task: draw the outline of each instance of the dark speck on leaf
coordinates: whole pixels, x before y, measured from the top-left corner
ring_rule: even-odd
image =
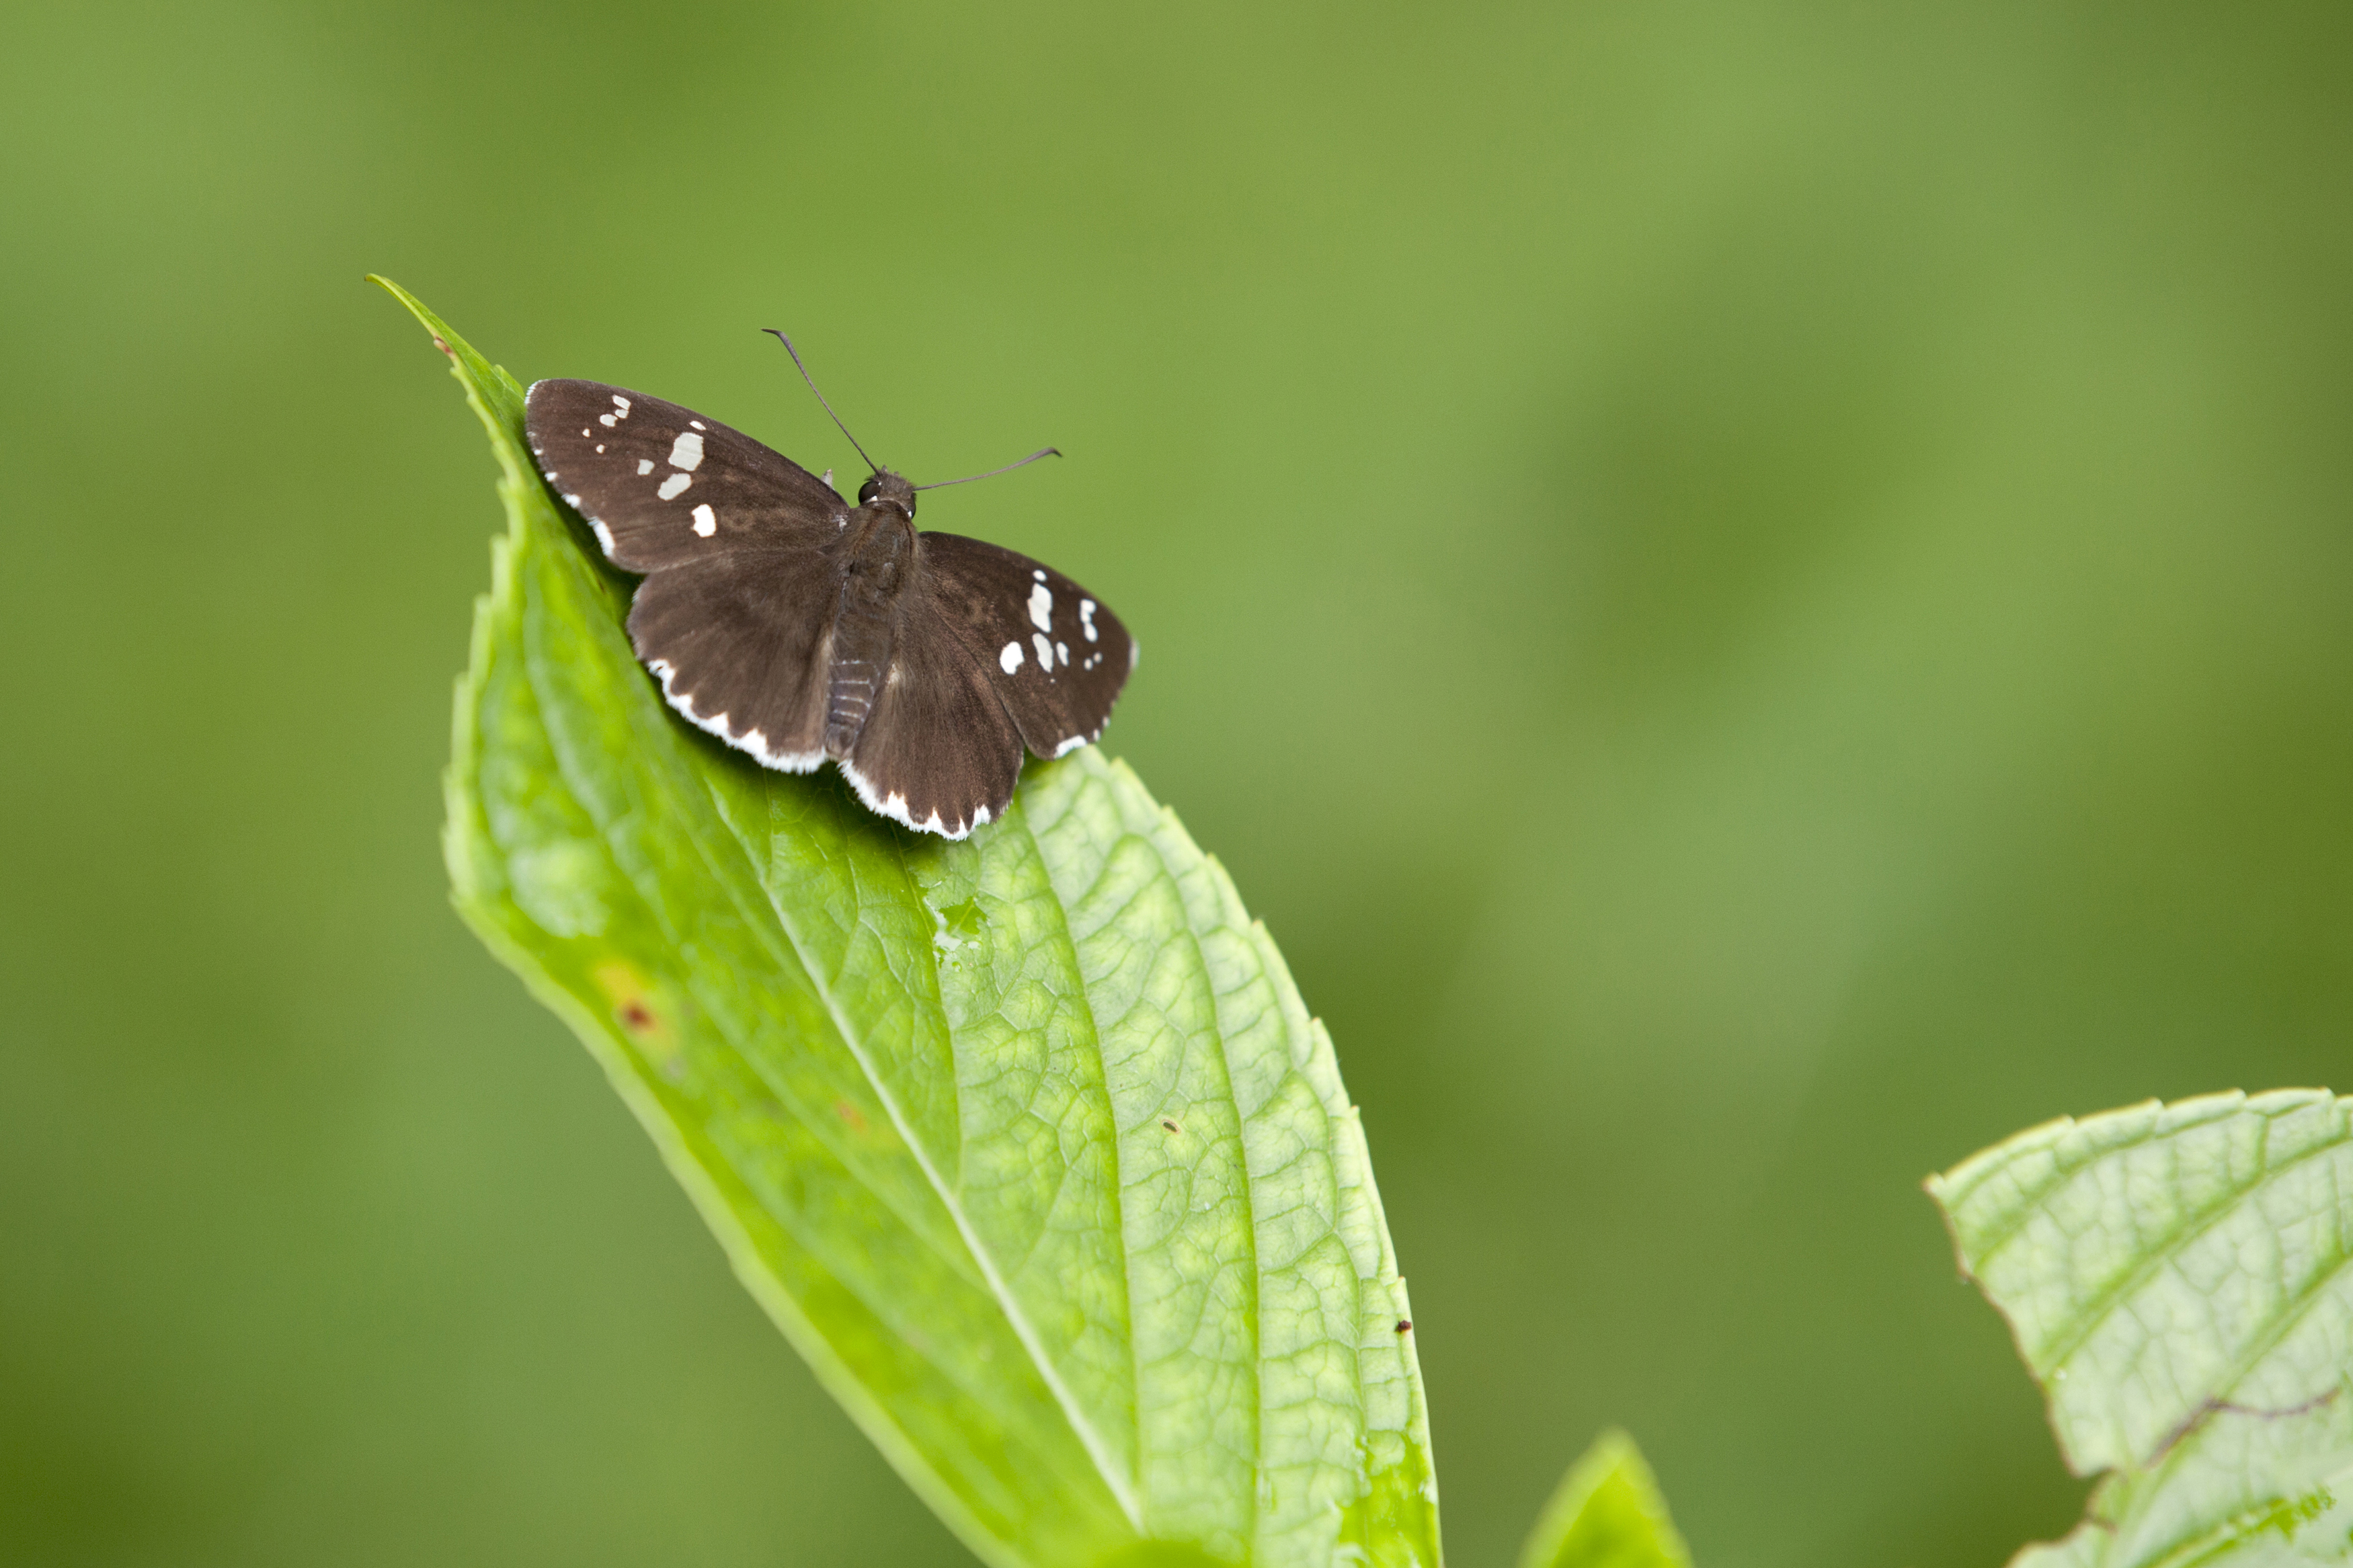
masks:
[[[656,1021],[653,1014],[641,1001],[632,999],[623,1004],[619,1009],[620,1020],[634,1032],[643,1032],[652,1027]]]
[[[1176,1133],[1181,1131],[1179,1124],[1176,1121],[1164,1118],[1160,1123],[1166,1131]]]
[[[1396,1332],[1403,1333],[1410,1331],[1412,1327],[1410,1320],[1398,1320]]]

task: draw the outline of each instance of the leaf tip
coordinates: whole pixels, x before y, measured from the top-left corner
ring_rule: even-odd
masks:
[[[1523,1550],[1518,1568],[1692,1568],[1688,1549],[1673,1526],[1657,1481],[1630,1435],[1619,1428],[1604,1431],[1571,1468],[1545,1507]]]

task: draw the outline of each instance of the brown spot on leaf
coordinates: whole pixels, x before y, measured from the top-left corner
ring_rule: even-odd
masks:
[[[659,988],[648,976],[624,959],[613,958],[596,964],[589,976],[612,1010],[612,1016],[651,1058],[667,1068],[673,1064],[680,1044],[675,1025],[676,1008],[666,1007]]]
[[[853,1104],[844,1100],[836,1102],[835,1109],[837,1114],[852,1131],[862,1134],[867,1131],[867,1121],[863,1113]]]
[[[1404,1333],[1409,1331],[1413,1326],[1410,1320],[1401,1319],[1397,1321],[1395,1331],[1399,1333]]]

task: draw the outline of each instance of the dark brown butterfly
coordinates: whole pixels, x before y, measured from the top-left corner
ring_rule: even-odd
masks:
[[[1022,555],[976,540],[914,530],[915,486],[878,465],[851,507],[828,483],[753,438],[670,402],[591,381],[541,380],[527,393],[526,436],[546,482],[586,520],[611,562],[642,574],[626,623],[634,648],[678,713],[770,768],[807,773],[833,760],[869,808],[914,828],[957,839],[1006,811],[1027,752],[1056,757],[1099,737],[1137,655],[1120,620],[1076,583]]]

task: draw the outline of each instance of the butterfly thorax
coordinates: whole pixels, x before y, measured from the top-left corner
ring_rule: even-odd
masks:
[[[910,515],[887,497],[860,505],[843,544],[844,568],[829,639],[825,744],[828,755],[841,757],[850,754],[878,698],[889,668],[900,602],[913,576],[917,543]]]

